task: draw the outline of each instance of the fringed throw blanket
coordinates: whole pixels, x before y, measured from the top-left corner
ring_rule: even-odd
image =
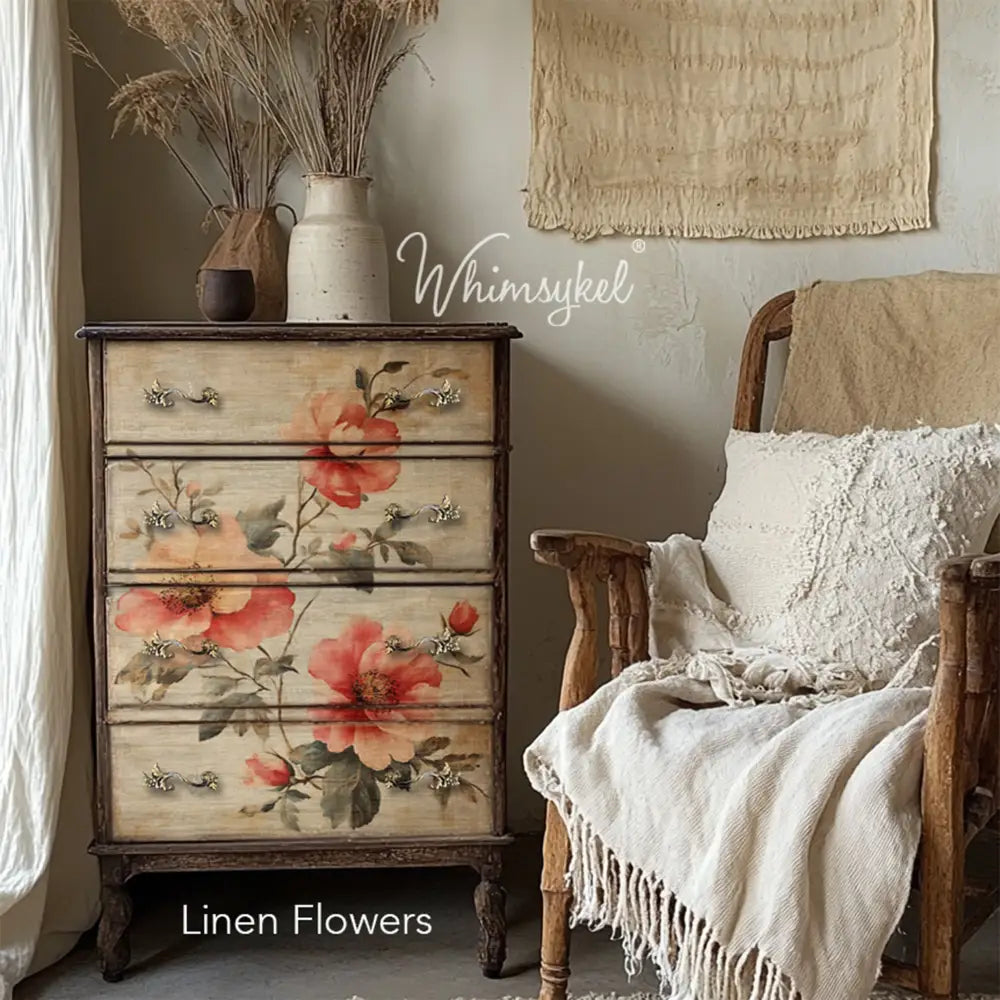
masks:
[[[571,0],[534,0],[533,136],[527,202],[530,226],[545,229],[564,227],[580,239],[614,232],[692,237],[746,236],[764,238],[876,233],[929,228],[930,145],[933,123],[933,0],[881,3],[876,0]]]
[[[632,666],[582,705],[560,714],[525,753],[525,766],[533,787],[556,804],[568,828],[572,854],[570,873],[574,921],[609,927],[622,938],[629,972],[650,957],[661,971],[665,989],[691,1000],[865,1000],[878,976],[881,952],[904,911],[920,829],[919,784],[928,689],[893,686],[864,692],[865,680],[848,664],[822,664],[766,650],[693,651],[683,643],[724,636],[725,626],[699,596],[708,592],[697,543],[678,535],[666,544],[672,569],[690,576],[691,605],[672,611],[679,642],[666,658]]]

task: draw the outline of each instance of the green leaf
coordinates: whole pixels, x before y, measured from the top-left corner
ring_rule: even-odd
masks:
[[[295,788],[288,788],[285,794],[287,798],[297,801],[308,800],[311,796]]]
[[[367,373],[360,367],[355,370],[355,384],[357,389],[361,390],[365,390],[368,384]]]
[[[298,814],[298,808],[290,796],[292,789],[280,799],[279,809],[279,813],[283,826],[288,829],[299,832],[300,828]]]
[[[478,800],[477,796],[480,794],[477,789],[473,784],[462,781],[453,791],[475,804]]]
[[[277,517],[286,501],[282,498],[274,502],[257,507],[252,507],[237,513],[236,518],[246,538],[248,548],[258,553],[269,549],[279,540],[281,528],[292,530],[291,524]]]
[[[375,560],[374,553],[365,549],[337,550],[331,546],[327,558],[329,566],[325,567],[321,562],[314,563],[315,568],[329,568],[333,570],[337,579],[344,584],[354,586],[370,593],[374,586],[374,571]]]
[[[269,812],[273,810],[278,801],[279,800],[273,800],[264,804],[260,807],[259,812],[264,813]]]
[[[344,754],[328,768],[323,778],[321,809],[334,830],[345,824],[352,829],[357,829],[370,823],[379,811],[381,795],[374,771],[362,764],[352,749]]]
[[[219,706],[207,709],[200,718],[198,733],[199,741],[206,741],[219,735],[224,731],[231,718],[236,706],[224,703]]]
[[[411,787],[415,771],[410,762],[402,763],[391,759],[389,766],[376,774],[378,780],[394,788],[409,791]]]
[[[383,521],[375,531],[373,538],[377,541],[383,541],[387,540],[399,532],[406,525],[406,519],[400,518],[394,518],[390,520]]]
[[[422,565],[428,567],[433,566],[433,555],[427,547],[418,543],[410,541],[396,541],[391,543],[401,561],[407,566]]]
[[[203,678],[203,686],[206,694],[212,697],[221,697],[227,694],[240,684],[243,678],[230,676],[212,676]]]
[[[387,373],[394,374],[398,373],[410,363],[407,361],[396,361],[394,362],[389,362],[382,366],[382,370]]]
[[[379,552],[384,564],[389,561],[389,547],[385,543],[379,544]]]
[[[447,763],[453,772],[458,773],[467,773],[476,770],[479,766],[482,755],[473,753],[471,754],[448,754],[436,759],[437,762],[443,764]]]
[[[419,757],[426,757],[440,750],[447,748],[450,745],[451,739],[446,737],[436,736],[424,740],[415,747],[414,756]]]
[[[456,372],[459,370],[448,367],[440,367],[431,371],[431,376],[435,378],[443,378]]]
[[[199,721],[199,741],[205,741],[219,735],[225,729],[227,724],[231,724],[238,735],[244,735],[252,724],[257,732],[259,726],[264,728],[268,716],[267,705],[254,693],[233,692],[225,697],[218,703],[204,712]]]
[[[454,661],[454,663],[448,665],[473,665],[482,661],[485,657],[481,656],[473,656],[459,652],[447,654],[446,661]]]
[[[312,775],[333,763],[341,754],[331,752],[326,744],[318,740],[311,743],[298,746],[289,752],[289,760],[296,765],[307,775]]]
[[[288,672],[298,672],[296,668],[291,665],[294,658],[293,654],[285,654],[275,659],[268,657],[263,657],[256,660],[254,666],[253,675],[255,680],[265,677],[279,676]]]

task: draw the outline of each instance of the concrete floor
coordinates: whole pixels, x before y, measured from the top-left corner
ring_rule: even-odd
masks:
[[[123,983],[105,984],[98,973],[91,934],[61,962],[15,989],[15,1000],[323,1000],[346,1000],[358,994],[366,1000],[448,1000],[454,996],[495,1000],[507,996],[537,997],[539,921],[538,891],[539,839],[526,837],[511,848],[508,857],[508,960],[502,980],[486,980],[480,975],[475,957],[477,928],[472,902],[476,874],[463,870],[305,872],[147,876],[134,884],[133,963]],[[429,913],[433,928],[431,935],[387,936],[334,937],[291,933],[293,906],[320,900],[329,912]],[[606,934],[577,930],[573,939],[573,984],[576,992],[655,990],[655,976],[648,970],[630,984],[623,973],[620,946]],[[274,913],[283,932],[278,937],[195,937],[182,934],[181,913],[186,902],[189,913],[199,914],[206,903],[213,911]],[[963,991],[1000,995],[998,956],[999,924],[996,915],[967,946],[963,956]]]

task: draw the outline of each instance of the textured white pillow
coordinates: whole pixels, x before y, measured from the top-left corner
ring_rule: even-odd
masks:
[[[726,446],[727,472],[725,487],[712,512],[703,549],[712,587],[736,612],[732,626],[741,641],[853,664],[873,681],[886,682],[918,646],[937,632],[937,563],[950,556],[982,550],[1000,507],[1000,428],[978,424],[954,429],[868,430],[842,437],[802,432],[787,434],[731,432]]]

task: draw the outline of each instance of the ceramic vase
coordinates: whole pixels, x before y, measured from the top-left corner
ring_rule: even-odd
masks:
[[[369,178],[306,175],[306,194],[304,215],[291,232],[288,260],[288,322],[349,322],[380,323],[390,321],[387,255],[383,229],[370,217],[368,203]]]
[[[246,268],[253,272],[255,304],[251,318],[256,321],[284,321],[286,314],[286,282],[288,238],[277,219],[277,209],[281,207],[291,210],[285,204],[258,209],[237,209],[226,206],[215,210],[225,221],[225,227],[203,263],[203,268]]]
[[[204,267],[198,273],[198,290],[199,308],[206,319],[215,322],[241,322],[249,319],[254,312],[256,297],[253,271],[245,268],[226,268]]]

